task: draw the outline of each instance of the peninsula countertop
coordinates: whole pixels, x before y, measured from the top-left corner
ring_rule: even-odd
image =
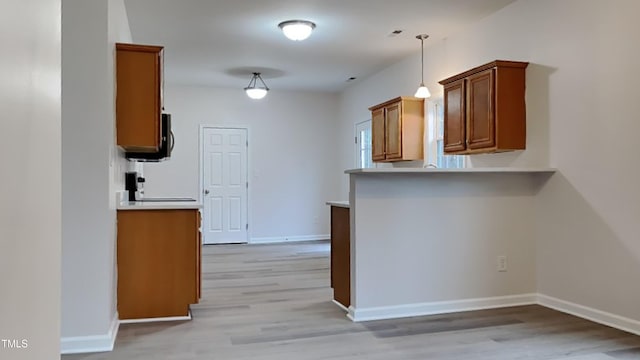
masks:
[[[326,204],[330,206],[333,206],[346,208],[350,208],[350,204],[349,201],[327,201]]]
[[[395,168],[362,168],[350,169],[343,171],[347,174],[369,175],[382,174],[422,174],[426,175],[435,174],[516,174],[520,173],[529,174],[553,174],[558,170],[554,168],[538,167],[489,167],[467,168],[429,168],[411,167],[401,168],[397,167]]]

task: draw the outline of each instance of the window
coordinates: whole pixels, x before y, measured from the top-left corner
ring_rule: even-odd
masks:
[[[356,168],[370,168],[374,167],[372,160],[372,149],[371,126],[371,120],[366,121],[356,124],[355,149],[356,149]]]
[[[444,154],[443,142],[444,132],[444,108],[442,99],[439,99],[434,102],[433,107],[435,135],[434,137],[435,147],[435,160],[433,163],[439,168],[465,168],[465,155],[448,155]]]

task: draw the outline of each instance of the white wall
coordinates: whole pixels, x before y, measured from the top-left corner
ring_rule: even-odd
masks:
[[[525,151],[472,157],[471,166],[553,166],[560,170],[536,197],[537,289],[541,294],[640,321],[640,284],[640,245],[637,240],[640,232],[640,192],[636,184],[640,174],[637,161],[640,104],[637,100],[638,64],[640,49],[636,36],[640,31],[640,24],[633,18],[640,10],[640,3],[633,0],[598,1],[594,0],[520,0],[446,40],[433,39],[426,50],[425,77],[432,93],[442,93],[437,81],[475,66],[497,59],[530,61],[527,71],[527,147]],[[353,159],[351,136],[354,123],[368,117],[367,107],[387,98],[411,94],[419,77],[419,54],[351,86],[341,97],[341,159]],[[348,186],[346,177],[341,175],[342,198],[346,197]],[[342,168],[352,167],[343,161]]]
[[[547,175],[509,174],[427,174],[358,174],[351,177],[352,245],[354,252],[354,290],[352,294],[352,305],[357,313],[377,308],[387,308],[384,313],[397,306],[411,308],[408,314],[422,313],[436,302],[494,298],[509,296],[527,296],[536,292],[535,273],[535,246],[534,197]],[[507,256],[508,272],[498,272],[496,266],[498,256]]]
[[[0,58],[0,108],[1,113],[0,132],[3,136],[0,148],[3,154],[0,193],[0,272],[0,339],[26,341],[27,348],[9,349],[0,342],[0,359],[56,359],[59,353],[60,307],[61,181],[60,135],[61,131],[60,59],[61,47],[60,0],[16,0],[2,2],[0,6],[0,45],[3,49]]]
[[[257,101],[249,99],[238,85],[238,89],[222,89],[199,87],[174,86],[167,84],[165,88],[165,111],[172,114],[172,126],[176,139],[176,145],[170,161],[144,164],[144,173],[146,178],[145,196],[189,196],[198,198],[199,154],[199,124],[235,126],[241,125],[249,127],[249,184],[250,188],[249,227],[251,239],[257,241],[293,239],[302,237],[329,234],[329,210],[324,202],[336,198],[337,179],[329,175],[340,170],[335,160],[338,155],[335,138],[337,121],[337,96],[333,94],[285,92],[272,89],[264,99]]]
[[[640,190],[637,185],[640,170],[637,166],[640,124],[637,120],[640,112],[636,85],[640,77],[636,67],[640,60],[640,46],[636,34],[640,33],[640,26],[635,15],[640,11],[640,2],[629,0],[610,1],[546,1],[536,6],[527,2],[516,4],[500,15],[490,27],[512,22],[513,17],[527,18],[515,35],[537,31],[539,35],[530,40],[529,52],[534,59],[549,68],[551,73],[549,78],[550,162],[562,171],[539,195],[538,277],[539,293],[640,321],[640,241]],[[531,18],[532,13],[545,20],[542,26]]]
[[[128,21],[124,0],[108,0],[108,19],[107,62],[108,75],[106,84],[108,91],[106,99],[109,107],[108,115],[111,126],[111,132],[106,133],[109,138],[109,165],[109,190],[108,195],[111,227],[114,231],[109,235],[111,239],[111,250],[109,257],[111,264],[112,274],[110,286],[113,301],[111,305],[113,317],[111,326],[116,326],[113,322],[117,314],[117,261],[116,256],[117,248],[116,197],[116,193],[124,190],[124,174],[128,169],[128,163],[124,156],[124,152],[116,144],[115,109],[116,99],[115,42],[132,43],[132,37]],[[107,334],[114,338],[117,334]],[[111,328],[110,331],[116,330]]]
[[[62,34],[63,38],[62,59],[63,74],[62,81],[62,162],[63,178],[62,185],[63,197],[62,204],[63,236],[62,269],[62,352],[69,352],[107,349],[111,346],[117,325],[116,302],[115,246],[116,232],[115,192],[123,188],[121,179],[125,163],[120,152],[115,148],[114,45],[115,40],[131,41],[123,0],[103,0],[99,1],[63,0]]]

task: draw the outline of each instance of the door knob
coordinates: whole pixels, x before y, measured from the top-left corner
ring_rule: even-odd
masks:
[[[209,194],[209,190],[204,190],[204,194],[207,195]]]

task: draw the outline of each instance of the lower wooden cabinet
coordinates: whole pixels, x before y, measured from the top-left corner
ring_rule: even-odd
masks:
[[[331,205],[331,284],[334,294],[334,300],[342,305],[347,309],[350,305],[350,209]]]
[[[118,223],[117,246],[117,259],[118,281],[117,289],[118,309],[120,320],[132,319],[185,316],[189,315],[189,305],[198,303],[200,298],[201,260],[200,212],[196,208],[170,210],[119,210],[117,214]]]

